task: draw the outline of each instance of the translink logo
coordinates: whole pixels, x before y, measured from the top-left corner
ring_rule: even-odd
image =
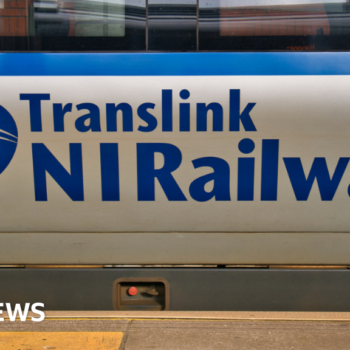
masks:
[[[18,132],[17,127],[15,121],[8,111],[4,107],[0,106],[0,174],[5,170],[11,161],[15,153],[17,147],[18,139]]]

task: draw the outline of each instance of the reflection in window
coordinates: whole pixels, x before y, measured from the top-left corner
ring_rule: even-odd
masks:
[[[349,41],[345,36],[350,36],[350,15],[349,0],[199,0],[199,49],[208,50],[340,50],[349,49]]]
[[[272,0],[242,1],[241,0],[233,1],[222,0],[220,8],[220,34],[223,36],[270,36],[293,35],[329,35],[330,30],[328,17],[323,3],[312,1],[293,0],[283,1]]]
[[[86,36],[91,37],[100,36],[104,37],[111,36],[117,37],[125,35],[125,0],[100,0],[48,1],[38,1],[34,2],[35,35],[44,36],[75,36],[82,37]]]
[[[4,1],[4,10],[0,10],[0,35],[4,38],[0,43],[2,50],[30,50],[41,51],[45,50],[62,51],[111,50],[115,51],[122,50],[144,50],[146,46],[146,0],[33,0],[19,0],[17,1]],[[16,37],[15,41],[5,37]]]
[[[80,36],[125,36],[125,0],[119,0],[99,1],[93,0],[79,0],[81,1],[67,2],[62,2],[63,7],[62,11],[70,15],[71,29],[71,35]]]

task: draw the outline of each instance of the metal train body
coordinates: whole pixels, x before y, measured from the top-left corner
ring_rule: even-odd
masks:
[[[1,152],[0,203],[0,264],[329,264],[349,264],[350,240],[349,192],[350,174],[350,102],[348,91],[350,69],[348,53],[109,53],[71,54],[39,53],[35,54],[3,53],[0,57]]]

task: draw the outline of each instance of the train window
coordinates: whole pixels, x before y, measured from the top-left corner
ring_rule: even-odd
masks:
[[[146,0],[36,0],[32,2],[23,0],[11,1],[4,0],[4,9],[0,9],[0,46],[3,51],[19,50],[42,51],[93,51],[146,50]]]
[[[69,28],[72,32],[71,34],[78,37],[96,37],[94,36],[103,37],[123,37],[125,34],[125,0],[113,1],[102,1],[78,0],[73,3],[71,2],[62,2],[69,5],[65,8],[68,12],[73,10],[76,15]]]
[[[146,51],[315,51],[323,51],[350,50],[350,0],[16,0],[0,0],[0,51]]]
[[[199,50],[219,50],[242,51],[256,50],[260,51],[269,50],[281,50],[304,51],[349,50],[350,20],[350,11],[349,0],[199,0]]]
[[[148,46],[149,50],[191,51],[196,50],[196,34],[197,12],[197,0],[148,0]]]

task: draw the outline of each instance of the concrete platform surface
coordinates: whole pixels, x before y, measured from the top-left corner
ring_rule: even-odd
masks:
[[[19,320],[11,322],[5,317],[5,321],[0,323],[0,350],[130,350],[217,350],[236,349],[245,350],[350,350],[350,313],[312,313],[224,312],[108,312],[46,312],[46,318],[43,322],[37,323],[29,320],[23,323]]]

